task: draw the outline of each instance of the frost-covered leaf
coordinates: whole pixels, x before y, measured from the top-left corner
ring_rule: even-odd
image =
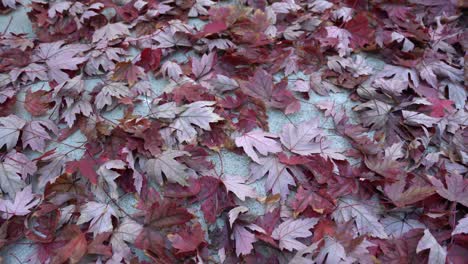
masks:
[[[445,178],[445,183],[447,187],[446,188],[443,182],[433,176],[428,176],[429,179],[433,186],[435,187],[438,194],[443,197],[450,201],[462,203],[464,206],[468,206],[468,197],[466,194],[468,191],[468,179],[457,173],[455,173],[450,176],[446,175]]]
[[[301,242],[296,239],[301,238],[305,238],[311,236],[312,234],[309,230],[313,228],[317,224],[318,220],[317,218],[308,218],[306,219],[298,219],[296,220],[290,219],[282,223],[274,230],[272,234],[272,238],[279,241],[279,245],[280,249],[285,249],[290,251],[294,250],[302,250],[307,247]]]
[[[363,235],[367,234],[373,237],[385,239],[389,237],[388,236],[383,225],[379,222],[379,218],[375,208],[373,208],[372,201],[362,201],[350,196],[344,197],[339,200],[338,206],[332,215],[335,220],[340,223],[344,223],[348,221],[354,220],[356,224],[358,232]]]
[[[19,175],[20,171],[19,168],[12,166],[12,165],[5,162],[0,162],[0,187],[3,193],[7,193],[10,197],[14,198],[17,192],[19,192],[26,184],[23,180]]]
[[[13,202],[9,200],[0,199],[0,211],[3,219],[8,219],[14,216],[24,216],[30,213],[32,208],[39,204],[40,200],[32,193],[32,186],[28,185],[21,191],[17,192]]]
[[[334,26],[328,26],[327,28],[326,26],[327,36],[329,38],[333,38],[337,39],[336,49],[337,49],[340,56],[343,57],[346,55],[349,55],[352,50],[350,47],[351,34],[348,30],[344,29]]]
[[[259,130],[255,130],[238,137],[235,140],[236,146],[243,148],[245,153],[253,160],[258,163],[260,162],[259,156],[255,150],[257,150],[260,154],[265,156],[269,153],[277,153],[283,150],[282,149],[280,144],[277,141],[273,139],[278,137],[274,134],[270,133]]]
[[[247,207],[243,206],[239,206],[230,210],[228,214],[229,216],[229,222],[231,227],[231,229],[234,223],[237,219],[240,214],[248,212],[249,209]]]
[[[241,225],[235,225],[233,229],[233,237],[235,241],[236,250],[236,254],[237,256],[250,254],[253,248],[253,244],[256,240],[255,235],[248,231],[245,226]]]
[[[130,34],[128,27],[128,26],[121,22],[117,22],[119,23],[110,23],[102,27],[95,31],[92,37],[93,42],[106,41],[112,41],[117,39],[121,37],[129,36]]]
[[[160,31],[152,38],[155,40],[160,44],[156,47],[159,48],[168,48],[180,46],[190,46],[191,44],[185,35],[185,34],[175,31],[171,27],[164,29],[164,31]]]
[[[124,218],[123,220],[116,229],[112,235],[110,242],[111,246],[112,244],[112,249],[114,253],[120,255],[121,257],[125,257],[131,253],[130,248],[126,243],[134,243],[134,242],[138,235],[141,231],[143,227],[142,225],[129,218]]]
[[[49,79],[61,83],[67,81],[69,78],[68,74],[62,70],[78,70],[78,65],[86,61],[87,61],[87,57],[79,56],[80,53],[85,51],[89,49],[89,46],[84,44],[72,44],[64,45],[64,41],[57,41],[59,42],[47,43],[43,43],[39,45],[33,57],[37,62],[43,62],[47,67],[47,71]]]
[[[296,185],[293,177],[285,164],[279,162],[279,160],[275,157],[268,157],[264,158],[259,158],[258,164],[251,164],[251,179],[248,181],[255,181],[261,178],[265,175],[268,175],[266,180],[265,185],[266,190],[270,191],[271,190],[273,194],[280,194],[284,200],[289,193],[289,186],[294,186]]]
[[[241,176],[234,175],[226,174],[222,180],[222,181],[225,186],[227,190],[235,194],[240,200],[245,201],[245,198],[248,197],[254,198],[258,196],[257,195],[253,187],[250,186],[245,183],[247,181]]]
[[[302,155],[306,155],[322,153],[322,141],[320,136],[322,132],[318,127],[318,120],[316,119],[307,122],[303,122],[296,125],[292,124],[286,124],[283,129],[280,135],[280,139],[283,145],[291,151],[298,154]]]
[[[426,115],[425,114],[412,111],[407,111],[403,110],[402,113],[406,123],[410,125],[423,125],[427,127],[431,127],[435,125],[440,119],[441,118],[437,118]]]
[[[111,160],[106,162],[97,169],[97,173],[100,177],[99,179],[98,186],[103,186],[100,188],[108,187],[103,191],[108,191],[111,198],[118,199],[117,185],[115,181],[120,175],[119,173],[113,170],[122,170],[126,168],[126,163],[120,160]]]
[[[211,107],[216,102],[204,101],[198,101],[184,106],[182,107],[186,109],[173,121],[172,128],[176,130],[177,139],[181,142],[189,142],[193,140],[196,136],[197,132],[194,126],[196,126],[204,130],[211,131],[210,123],[215,123],[223,119],[219,115],[213,112],[215,108]]]
[[[167,76],[171,79],[174,80],[178,80],[180,76],[183,73],[181,67],[175,62],[170,61],[168,60],[161,66],[161,70],[164,76],[168,75]]]
[[[46,144],[46,141],[51,140],[52,138],[49,133],[51,132],[55,135],[59,134],[58,133],[58,128],[54,123],[49,120],[44,120],[40,121],[31,121],[26,124],[23,130],[22,136],[23,148],[30,146],[32,150],[37,151],[44,152]]]
[[[395,215],[389,215],[381,219],[380,221],[384,226],[386,233],[390,236],[395,237],[393,238],[398,238],[402,237],[405,233],[411,230],[419,228],[425,228],[425,225],[418,221],[419,220],[411,219],[406,219],[404,215],[405,214],[399,214]]]
[[[189,17],[196,17],[200,15],[206,15],[208,14],[208,10],[207,9],[215,4],[216,3],[210,0],[196,0],[194,4],[191,8],[188,14]]]
[[[319,263],[331,264],[340,263],[348,263],[348,260],[347,255],[345,249],[341,243],[335,239],[327,236],[325,239],[325,243],[323,247],[321,248],[319,253],[315,259],[316,262]]]
[[[200,60],[196,58],[192,58],[192,71],[198,81],[201,77],[202,78],[208,74],[211,70],[213,66],[215,56],[214,52],[209,54],[204,54]]]
[[[100,233],[108,232],[113,230],[112,216],[118,217],[118,216],[112,207],[108,204],[98,202],[90,201],[81,206],[80,218],[79,216],[77,223],[79,225],[91,221],[89,225],[88,232],[93,232],[95,238]]]
[[[24,120],[15,115],[10,115],[6,117],[0,117],[0,148],[6,145],[6,149],[9,150],[16,146],[21,130],[26,124]]]
[[[441,246],[433,236],[429,230],[425,228],[424,235],[419,241],[417,245],[416,252],[419,253],[422,251],[429,249],[430,250],[428,264],[436,264],[445,263],[446,261],[447,252],[446,249]]]
[[[123,83],[119,82],[109,82],[104,85],[96,96],[95,100],[95,104],[98,109],[103,109],[103,108],[112,104],[112,98],[120,99],[124,97],[130,96],[130,92],[128,87]]]
[[[87,117],[90,117],[93,111],[92,107],[90,102],[84,98],[78,101],[67,100],[66,103],[66,108],[64,112],[63,111],[62,116],[69,127],[72,127],[75,122],[76,118],[77,117],[75,116],[80,114]]]
[[[465,216],[464,218],[459,220],[458,223],[452,233],[452,236],[458,234],[468,234],[468,217]]]
[[[163,174],[169,182],[174,182],[178,183],[182,185],[188,185],[186,180],[188,176],[186,171],[187,167],[175,159],[175,158],[184,156],[185,155],[189,156],[191,154],[185,151],[171,150],[167,150],[152,159],[150,159],[146,162],[145,169],[149,176],[154,178],[158,184],[163,185],[164,183],[163,178]]]

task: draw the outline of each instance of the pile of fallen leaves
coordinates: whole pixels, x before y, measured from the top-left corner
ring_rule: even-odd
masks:
[[[9,32],[8,25],[0,37],[0,244],[5,256],[17,244],[28,247],[31,255],[13,256],[24,263],[289,263],[466,263],[468,254],[468,191],[467,166],[468,126],[465,51],[468,47],[463,1],[436,0],[382,1],[346,0],[241,0],[222,3],[209,0],[55,1],[34,0],[22,7],[19,0],[0,0],[1,13],[15,16],[18,9],[26,9],[35,36]],[[315,108],[318,114],[300,122],[288,122],[278,134],[269,131],[268,114],[281,113],[286,119],[298,114],[304,106]],[[249,158],[249,176],[224,173],[222,156],[227,150]],[[345,94],[353,109],[331,99],[337,93]],[[337,148],[337,137],[349,143],[347,147]],[[315,104],[309,99],[326,98]]]

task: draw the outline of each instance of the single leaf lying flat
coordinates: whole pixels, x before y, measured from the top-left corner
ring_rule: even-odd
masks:
[[[274,134],[258,130],[254,131],[251,131],[235,139],[235,143],[238,147],[242,147],[247,155],[253,160],[259,164],[260,160],[254,148],[261,154],[265,156],[269,153],[277,153],[282,150],[281,146],[277,141],[272,138],[278,137]]]
[[[341,198],[337,208],[332,215],[335,220],[340,223],[343,223],[354,219],[359,233],[362,234],[367,234],[374,237],[386,239],[388,236],[384,230],[384,226],[380,223],[377,215],[374,209],[369,205],[365,203],[368,201],[362,201],[352,197],[348,197]]]
[[[258,196],[257,195],[253,187],[247,185],[245,182],[246,181],[242,176],[232,175],[226,174],[222,180],[222,181],[228,191],[233,192],[240,200],[245,201],[245,198],[248,197],[254,198]]]
[[[213,112],[214,108],[209,106],[215,105],[215,102],[205,101],[198,101],[184,106],[185,110],[178,117],[171,126],[176,130],[176,135],[180,142],[187,142],[191,141],[196,137],[197,133],[194,126],[200,127],[201,129],[209,131],[211,130],[210,123],[215,123],[223,119],[219,115]]]
[[[428,264],[437,264],[446,263],[446,259],[447,253],[446,249],[441,246],[440,245],[428,229],[425,229],[424,234],[424,235],[420,240],[417,245],[416,252],[419,253],[424,250],[430,249]]]
[[[158,184],[163,185],[163,173],[168,181],[172,182],[176,182],[182,185],[188,185],[187,180],[186,182],[187,176],[186,170],[188,168],[174,159],[186,155],[191,155],[185,151],[170,150],[166,150],[154,159],[150,159],[146,162],[145,169],[149,176],[155,178]]]
[[[23,216],[29,214],[31,209],[38,204],[39,204],[40,200],[36,198],[32,192],[32,186],[28,185],[21,191],[17,192],[13,202],[10,200],[0,200],[0,211],[4,219],[8,219],[14,216]]]
[[[468,234],[468,216],[464,216],[466,217],[458,221],[458,223],[452,233],[452,236],[458,234]]]
[[[25,126],[26,122],[22,119],[18,117],[15,115],[10,115],[6,117],[0,117],[0,148],[1,148],[6,145],[7,150],[11,149],[16,145],[21,129]]]
[[[104,41],[111,41],[121,37],[124,37],[130,35],[130,33],[128,29],[128,26],[121,22],[117,22],[119,23],[110,23],[102,27],[95,31],[92,37],[93,42]]]
[[[436,192],[441,196],[449,200],[454,202],[458,202],[465,206],[468,206],[468,179],[466,179],[461,175],[456,173],[449,176],[447,175],[445,176],[446,188],[442,182],[433,176],[428,176],[429,180],[436,189]]]
[[[322,133],[318,128],[318,123],[317,119],[308,122],[304,122],[296,125],[292,124],[286,124],[283,128],[282,132],[280,135],[280,139],[283,145],[291,151],[298,154],[306,156],[312,154],[317,154],[322,152],[322,149],[320,139],[318,141],[314,140],[317,137]]]
[[[238,224],[234,226],[233,231],[233,236],[235,241],[236,249],[236,254],[237,256],[250,254],[253,248],[253,244],[256,240],[255,235],[248,231],[243,225],[238,225]]]
[[[295,250],[293,249],[300,250],[307,248],[304,244],[298,241],[297,238],[305,238],[311,236],[312,234],[309,230],[317,224],[318,220],[317,218],[309,218],[307,219],[298,219],[296,220],[290,219],[282,223],[274,230],[272,234],[272,238],[279,241],[279,245],[280,249],[286,249],[290,251]]]
[[[0,162],[0,186],[1,190],[3,193],[7,193],[10,197],[14,198],[17,192],[18,192],[26,185],[25,183],[18,174],[20,172],[18,169],[11,165],[5,162]]]
[[[111,217],[113,216],[117,217],[117,215],[113,208],[108,204],[99,203],[99,202],[90,201],[81,207],[81,211],[80,216],[76,224],[79,225],[89,221],[91,221],[88,230],[89,232],[93,232],[94,237],[101,233],[112,231],[113,227],[112,221]]]
[[[286,165],[279,162],[278,158],[274,157],[268,157],[259,159],[259,164],[252,164],[251,169],[251,177],[249,181],[255,181],[263,177],[268,174],[265,184],[265,187],[267,191],[271,190],[273,194],[280,194],[283,200],[285,199],[289,193],[289,186],[295,186],[296,184],[293,176],[288,170]]]

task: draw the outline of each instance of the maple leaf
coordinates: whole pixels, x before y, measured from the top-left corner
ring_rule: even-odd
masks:
[[[13,148],[16,144],[18,140],[21,129],[26,125],[27,122],[15,115],[10,115],[6,117],[0,117],[0,148],[6,145],[6,149],[9,150]]]
[[[2,0],[2,2],[3,6],[8,7],[14,9],[16,8],[16,4],[19,3],[18,0]]]
[[[175,30],[170,27],[165,29],[162,31],[160,31],[152,38],[160,44],[156,47],[158,48],[168,48],[180,46],[191,46],[191,44],[184,33],[175,31]]]
[[[229,222],[231,229],[233,226],[234,222],[238,219],[239,215],[245,213],[249,211],[249,210],[247,207],[243,206],[238,206],[230,210],[228,214],[229,218]]]
[[[114,210],[109,204],[104,204],[99,202],[89,201],[81,207],[80,216],[77,221],[77,226],[87,222],[91,221],[87,232],[93,232],[95,238],[100,233],[108,232],[112,231],[113,227],[112,220],[112,216],[118,217],[117,213]]]
[[[46,144],[46,140],[52,140],[48,131],[49,131],[56,135],[58,134],[58,128],[54,123],[49,120],[44,120],[40,121],[31,121],[27,123],[23,129],[22,138],[23,148],[30,146],[32,150],[37,151],[44,152]]]
[[[437,77],[439,76],[448,78],[455,83],[463,81],[463,69],[458,69],[447,64],[442,61],[425,62],[423,61],[418,67],[421,78],[431,85],[434,89],[438,87],[438,81]]]
[[[183,73],[181,67],[175,62],[169,61],[164,62],[162,66],[161,67],[161,71],[165,77],[166,75],[173,80],[178,80],[181,74],[182,75]]]
[[[287,124],[283,126],[283,129],[280,135],[280,139],[283,145],[291,151],[298,154],[303,155],[317,154],[322,153],[322,136],[321,138],[322,131],[318,127],[318,121],[315,119],[307,122],[303,122],[297,125],[291,124]]]
[[[110,160],[101,165],[96,172],[100,176],[98,185],[96,187],[104,188],[106,185],[110,197],[117,200],[119,196],[117,186],[114,180],[119,177],[121,174],[112,170],[122,170],[126,168],[126,163],[120,160]],[[98,195],[97,191],[101,191],[99,188],[94,195]],[[106,192],[107,190],[102,190],[102,192]],[[104,198],[108,195],[103,195]]]
[[[458,223],[455,228],[452,232],[452,236],[458,234],[468,234],[468,218],[466,215],[464,218],[459,220]]]
[[[389,237],[388,236],[385,231],[383,226],[379,221],[377,214],[376,209],[370,205],[351,196],[339,198],[338,208],[333,212],[332,216],[337,222],[342,223],[353,220],[355,221],[359,234],[367,234],[373,237],[381,238],[385,239]]]
[[[468,190],[468,180],[458,173],[455,173],[450,176],[446,175],[445,177],[446,187],[444,185],[441,181],[433,176],[428,176],[429,180],[436,189],[436,192],[441,196],[449,200],[454,202],[458,202],[465,206],[468,206],[468,198],[466,194]]]
[[[48,13],[48,17],[50,18],[54,18],[57,14],[58,13],[62,13],[67,10],[71,7],[71,3],[66,1],[62,2],[57,2],[52,4],[49,8]]]
[[[405,189],[406,184],[406,180],[402,179],[392,184],[388,184],[384,186],[384,190],[385,194],[389,197],[396,206],[400,207],[404,207],[409,204],[412,204],[425,199],[435,193],[435,191],[433,187],[429,185],[422,185],[416,182],[412,182],[406,190]]]
[[[422,223],[417,220],[411,219],[406,219],[404,213],[399,213],[394,215],[389,215],[385,217],[380,220],[383,225],[384,225],[386,233],[390,236],[395,238],[399,238],[403,236],[407,232],[413,229],[422,228],[426,228],[426,226]]]
[[[293,220],[295,219],[290,219],[282,223],[274,230],[272,234],[272,238],[279,241],[279,245],[280,249],[286,249],[290,251],[295,250],[302,250],[306,248],[304,244],[298,241],[297,238],[305,238],[311,236],[312,234],[309,230],[313,228],[317,224],[318,220],[317,218],[309,218],[305,219],[301,219]]]
[[[270,133],[259,130],[257,130],[246,133],[243,135],[236,138],[235,141],[236,146],[243,148],[245,153],[255,162],[260,163],[260,159],[257,153],[254,148],[261,154],[265,156],[269,153],[277,153],[282,151],[281,145],[275,140],[273,139],[278,137],[274,134]]]
[[[289,192],[289,186],[296,186],[293,175],[288,171],[288,167],[284,164],[280,163],[276,157],[267,157],[259,159],[259,164],[251,164],[251,179],[248,181],[253,181],[257,180],[261,178],[266,174],[268,174],[267,179],[265,183],[265,188],[269,191],[271,190],[273,194],[280,194],[283,200],[285,199]]]
[[[195,200],[201,202],[201,209],[203,213],[205,220],[209,223],[214,223],[218,215],[228,208],[231,208],[234,204],[232,197],[228,194],[223,186],[222,182],[217,178],[212,177],[208,176],[204,176],[199,179],[200,185],[200,190]]]
[[[184,109],[177,106],[178,105],[174,102],[169,102],[161,105],[157,105],[152,107],[151,110],[151,116],[157,119],[163,118],[168,119],[172,119],[176,117],[176,115],[181,113]]]
[[[129,88],[123,83],[117,82],[113,82],[109,83],[106,83],[101,89],[95,98],[95,104],[98,109],[103,109],[103,108],[112,104],[112,98],[122,99],[123,97],[127,97],[131,95],[130,92]]]
[[[44,114],[48,111],[52,104],[52,94],[48,91],[40,90],[33,92],[32,93],[29,89],[26,93],[25,104],[24,106],[27,111],[33,116],[39,116]]]
[[[16,171],[24,179],[29,175],[33,175],[37,170],[36,161],[32,161],[24,154],[13,150],[9,152],[8,152],[5,157],[4,159],[4,163],[12,167],[11,169]]]
[[[78,65],[88,60],[86,57],[78,57],[77,55],[81,52],[88,50],[90,46],[83,44],[74,44],[64,45],[64,41],[57,41],[59,42],[48,43],[44,43],[40,44],[33,55],[33,59],[37,62],[44,62],[47,68],[47,72],[49,79],[61,83],[67,81],[69,78],[68,74],[62,70],[78,70]]]
[[[117,22],[119,23],[110,23],[100,28],[93,33],[92,40],[93,42],[106,41],[112,41],[122,37],[129,36],[130,34],[129,29],[128,31],[128,26],[121,22]]]
[[[214,64],[215,54],[213,53],[209,53],[211,54],[204,54],[200,60],[196,59],[198,58],[193,58],[192,61],[192,71],[195,76],[197,80],[199,80],[203,78],[208,74],[210,73]]]
[[[214,109],[212,106],[216,102],[206,101],[198,101],[184,106],[182,107],[186,109],[173,121],[172,128],[176,130],[177,139],[181,142],[187,142],[191,141],[196,137],[197,133],[193,125],[197,126],[204,130],[211,131],[210,123],[215,123],[223,119],[217,113],[213,113]]]
[[[435,125],[435,124],[439,122],[440,118],[437,118],[426,115],[425,114],[412,111],[407,111],[403,110],[402,113],[406,123],[410,125],[414,125],[418,126],[419,125],[423,125],[427,127],[431,127]]]
[[[154,178],[158,184],[163,185],[164,183],[163,178],[163,174],[168,181],[178,183],[182,185],[187,186],[188,184],[186,180],[188,176],[186,172],[187,167],[176,160],[175,158],[191,154],[185,151],[171,150],[167,150],[162,153],[154,158],[147,161],[145,165],[145,169],[149,176]]]
[[[86,98],[83,98],[77,101],[70,100],[66,100],[66,108],[64,112],[63,110],[62,116],[65,121],[69,127],[72,127],[75,122],[76,118],[77,117],[75,116],[80,114],[87,117],[90,117],[93,112],[93,110],[91,104]]]
[[[145,75],[144,74],[144,69],[141,67],[134,64],[130,61],[126,61],[128,62],[120,62],[116,64],[112,78],[112,80],[117,81],[127,81],[130,87],[131,86],[137,82],[139,76]]]
[[[335,199],[330,195],[323,189],[317,190],[311,189],[307,189],[300,186],[297,191],[294,202],[293,201],[292,207],[295,211],[295,214],[299,214],[306,210],[306,208],[310,206],[315,212],[322,214],[325,212],[330,212],[334,210],[335,204]]]
[[[237,256],[244,255],[248,255],[252,251],[254,242],[257,241],[254,234],[248,231],[246,227],[243,225],[235,225],[233,229],[233,236],[235,241],[236,249],[236,254]]]
[[[336,39],[336,44],[332,45],[335,46],[338,51],[339,55],[342,57],[346,55],[349,55],[352,50],[349,46],[352,35],[351,34],[348,30],[336,27],[337,26],[328,26],[324,29],[326,29],[328,38],[332,38]]]
[[[333,264],[336,263],[346,263],[348,260],[347,255],[345,249],[341,243],[335,239],[331,237],[328,236],[324,239],[325,243],[319,253],[315,259],[316,262],[319,263]]]
[[[403,162],[399,162],[398,159],[404,158],[403,146],[403,142],[399,142],[401,143],[396,143],[385,149],[383,158],[381,154],[373,156],[366,157],[365,162],[366,166],[371,170],[385,177],[388,177],[394,179],[398,179],[402,177],[405,173],[403,169],[407,165]]]
[[[55,181],[62,173],[64,166],[68,159],[68,157],[66,156],[61,156],[57,154],[54,154],[46,159],[50,162],[48,164],[42,167],[38,170],[39,177],[39,181],[38,184],[39,188],[42,188],[46,186],[46,184],[55,182]]]
[[[360,118],[365,126],[371,126],[372,129],[376,129],[384,127],[388,120],[388,117],[392,110],[392,106],[384,102],[376,100],[371,100],[353,108],[354,111],[360,111]],[[362,111],[367,108],[371,110]]]
[[[112,245],[112,250],[114,254],[119,256],[122,258],[128,256],[131,252],[131,250],[127,243],[134,243],[138,235],[144,227],[142,225],[129,218],[124,218],[122,222],[119,224],[118,228],[114,231],[110,240],[110,244]]]
[[[50,261],[51,264],[55,264],[62,263],[68,261],[74,263],[78,263],[83,257],[86,253],[87,249],[87,242],[85,234],[83,233],[77,225],[67,225],[57,239],[59,241],[63,243],[52,255]]]
[[[135,64],[142,67],[147,71],[153,70],[153,71],[158,69],[160,65],[162,54],[162,53],[161,49],[158,49],[144,48],[140,55],[140,60]]]
[[[235,80],[224,75],[218,74],[217,73],[216,78],[211,79],[208,81],[213,87],[215,89],[221,92],[229,91],[237,89],[239,86],[238,82]]]
[[[0,165],[0,187],[3,193],[7,193],[10,197],[14,198],[17,192],[18,192],[26,185],[25,183],[18,174],[20,172],[20,168],[16,168],[6,162],[1,162]]]
[[[199,223],[197,223],[190,228],[184,229],[177,233],[173,235],[169,234],[168,238],[172,243],[173,247],[178,250],[177,254],[191,252],[196,250],[200,245],[205,243],[204,232]]]
[[[32,193],[32,186],[28,185],[21,191],[17,192],[14,198],[14,201],[8,200],[0,199],[0,210],[2,213],[2,218],[8,219],[14,216],[24,216],[30,213],[32,208],[39,204],[40,200]]]
[[[164,201],[154,203],[151,207],[147,209],[145,213],[143,214],[144,218],[145,226],[157,229],[160,229],[177,225],[181,225],[189,221],[193,218],[193,215],[188,212],[186,208],[178,206],[177,204],[168,200],[162,200]]]
[[[428,264],[433,264],[446,263],[446,259],[447,253],[446,249],[439,245],[439,244],[428,229],[424,229],[424,235],[419,241],[417,245],[416,252],[419,253],[422,251],[429,249],[430,250]]]
[[[286,114],[290,114],[296,112],[300,109],[300,105],[298,101],[289,90],[286,90],[287,82],[281,82],[275,85],[273,83],[273,78],[271,74],[260,68],[255,71],[254,76],[249,78],[248,82],[243,82],[241,86],[242,91],[248,95],[258,99],[262,100],[272,107],[284,110]]]
[[[188,14],[189,17],[196,17],[200,15],[207,15],[208,13],[208,9],[207,11],[206,7],[210,7],[214,5],[216,3],[210,0],[196,0],[194,4],[191,8]]]
[[[241,176],[233,175],[226,174],[223,178],[222,181],[227,190],[235,194],[240,200],[245,201],[246,196],[247,197],[255,198],[257,197],[257,193],[255,192],[254,188],[245,184],[246,180],[242,177]]]

